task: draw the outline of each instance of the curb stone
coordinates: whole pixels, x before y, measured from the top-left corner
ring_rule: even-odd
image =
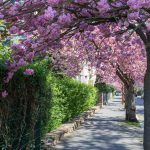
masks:
[[[54,150],[56,145],[62,138],[75,130],[79,127],[84,123],[86,119],[92,116],[102,108],[102,106],[100,102],[98,105],[93,107],[89,110],[85,112],[83,112],[83,113],[76,117],[71,121],[62,125],[58,128],[55,130],[51,132],[46,134],[46,135],[42,141],[41,144],[43,146],[41,146],[43,150]]]

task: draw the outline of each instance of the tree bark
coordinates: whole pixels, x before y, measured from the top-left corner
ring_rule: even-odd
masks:
[[[125,100],[125,101],[126,117],[125,117],[127,121],[137,122],[136,113],[135,99],[134,96],[134,80],[132,78],[131,79],[129,75],[123,72],[119,65],[118,65],[116,73],[120,79],[123,83],[124,84]]]
[[[126,116],[126,120],[129,121],[133,122],[137,122],[136,113],[135,99],[134,94],[134,84],[132,83],[130,83],[128,87],[125,87],[125,102]]]
[[[144,80],[144,150],[150,150],[150,46],[147,50],[147,68]]]
[[[136,28],[136,25],[132,26],[134,30],[135,28],[136,33],[139,35],[143,42],[144,43],[147,55],[147,68],[144,79],[144,144],[143,142],[144,146],[144,150],[150,150],[150,33],[147,29],[145,25],[145,29],[143,32],[143,27],[139,28]]]
[[[124,107],[125,109],[125,88],[123,84],[122,86],[122,104]]]

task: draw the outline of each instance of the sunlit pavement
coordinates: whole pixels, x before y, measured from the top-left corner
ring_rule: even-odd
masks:
[[[142,128],[144,128],[144,100],[140,98],[137,97],[136,100],[136,109],[137,113],[136,111],[138,119]]]
[[[143,150],[142,141],[143,133],[143,129],[141,128],[136,127],[132,127],[124,123],[125,112],[122,108],[121,101],[120,97],[115,97],[115,99],[111,101],[110,101],[108,105],[103,107],[103,109],[92,117],[87,120],[85,124],[84,124],[77,130],[72,133],[68,136],[63,139],[55,148],[57,150]]]

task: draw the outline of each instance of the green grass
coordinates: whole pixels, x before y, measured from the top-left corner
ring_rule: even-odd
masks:
[[[140,127],[140,123],[138,122],[133,122],[125,121],[126,124],[130,126]]]
[[[139,122],[133,122],[125,121],[124,120],[123,125],[125,125],[133,127],[141,127]]]

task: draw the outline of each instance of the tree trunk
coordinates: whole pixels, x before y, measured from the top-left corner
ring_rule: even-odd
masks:
[[[116,73],[120,79],[123,83],[124,84],[125,96],[125,102],[126,116],[126,120],[128,121],[137,122],[136,113],[135,101],[134,94],[134,81],[128,74],[123,72],[118,63]]]
[[[125,89],[123,85],[122,88],[122,106],[123,104],[125,108]]]
[[[150,150],[150,47],[147,51],[147,69],[144,80],[144,150]]]
[[[128,87],[125,87],[125,102],[126,116],[126,120],[128,121],[137,122],[136,113],[135,99],[134,96],[134,84],[132,83],[130,83]]]

